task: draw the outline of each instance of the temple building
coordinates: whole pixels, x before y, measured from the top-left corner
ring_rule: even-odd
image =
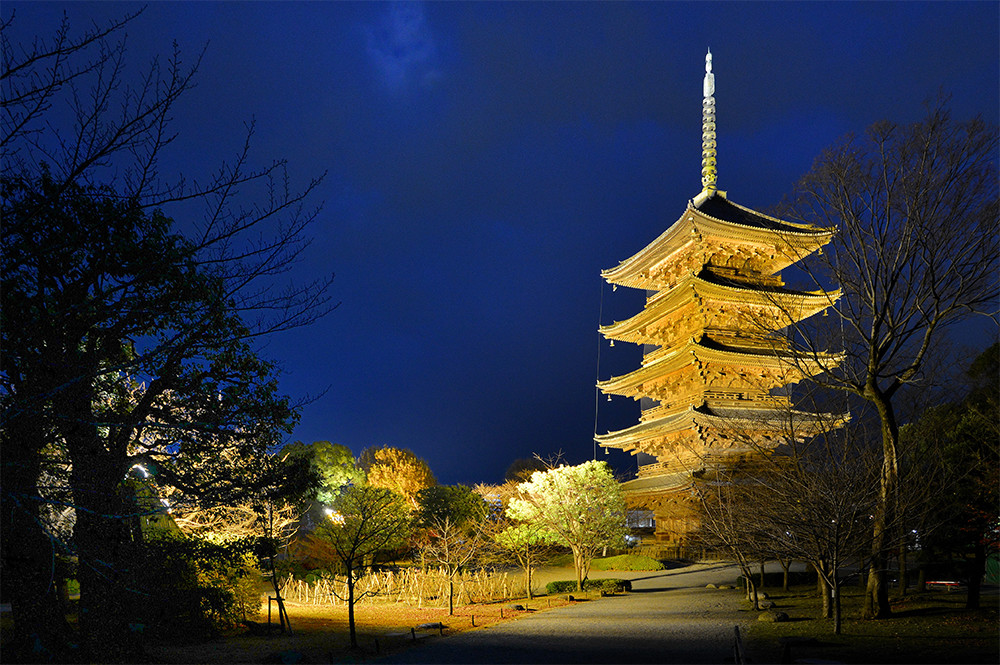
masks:
[[[783,329],[836,303],[840,292],[800,292],[786,287],[779,272],[828,244],[835,230],[785,222],[736,204],[717,188],[714,81],[710,51],[706,58],[703,113],[702,191],[694,197],[676,222],[642,250],[601,275],[609,284],[646,290],[646,307],[632,318],[599,328],[606,339],[643,345],[642,366],[627,374],[597,382],[603,394],[630,397],[641,402],[641,418],[634,427],[595,436],[599,446],[627,451],[638,457],[638,477],[624,484],[629,508],[652,511],[656,519],[653,545],[677,548],[697,525],[692,492],[694,478],[720,462],[758,455],[788,439],[790,421],[802,437],[816,432],[817,415],[793,410],[788,394],[790,386],[821,369],[791,355]]]

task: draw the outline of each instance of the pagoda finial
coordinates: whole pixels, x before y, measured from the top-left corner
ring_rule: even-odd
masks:
[[[706,72],[703,84],[703,114],[702,165],[701,176],[703,191],[713,194],[717,188],[716,134],[715,103],[714,95],[715,89],[715,81],[712,69],[712,54],[708,49],[705,66]]]

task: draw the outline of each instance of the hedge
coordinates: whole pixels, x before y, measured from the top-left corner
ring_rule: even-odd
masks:
[[[596,590],[605,593],[618,593],[632,591],[631,580],[613,578],[605,579],[586,579],[583,583],[583,590],[586,591]],[[546,585],[546,593],[553,595],[567,593],[571,593],[577,590],[577,584],[575,580],[552,581]]]

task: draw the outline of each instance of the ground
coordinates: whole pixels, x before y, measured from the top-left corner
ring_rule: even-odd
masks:
[[[540,597],[529,601],[525,598],[493,604],[456,606],[454,616],[449,616],[446,608],[413,608],[399,604],[358,604],[355,609],[356,626],[359,648],[351,651],[346,607],[342,605],[335,607],[288,602],[286,606],[292,627],[292,634],[282,634],[276,626],[260,635],[244,633],[223,636],[206,642],[179,643],[175,640],[151,643],[146,650],[157,663],[262,663],[270,659],[280,663],[282,652],[297,652],[302,658],[301,662],[355,662],[378,655],[385,655],[413,646],[414,640],[440,634],[451,635],[504,621],[513,621],[528,614],[570,604],[565,598]],[[444,629],[410,630],[422,624],[443,623]],[[267,625],[267,608],[265,603],[262,607],[261,621]],[[276,608],[272,606],[272,623],[276,622]],[[518,604],[525,609],[513,609]]]

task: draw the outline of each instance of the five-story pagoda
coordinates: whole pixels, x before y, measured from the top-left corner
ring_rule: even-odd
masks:
[[[800,431],[807,435],[817,419],[791,408],[786,388],[818,369],[792,356],[781,330],[834,304],[840,292],[800,292],[786,288],[779,272],[829,243],[834,230],[785,222],[733,203],[716,186],[716,156],[714,78],[710,51],[706,58],[703,111],[702,191],[690,202],[681,217],[652,243],[614,268],[602,272],[602,277],[612,284],[647,291],[646,307],[634,317],[599,328],[605,338],[644,345],[643,362],[635,371],[597,383],[602,392],[642,400],[642,414],[638,425],[595,437],[599,446],[624,450],[639,456],[638,478],[624,484],[629,507],[654,511],[656,544],[676,547],[697,524],[691,501],[692,478],[722,460],[749,456],[779,445],[788,435],[788,414],[801,424]]]

